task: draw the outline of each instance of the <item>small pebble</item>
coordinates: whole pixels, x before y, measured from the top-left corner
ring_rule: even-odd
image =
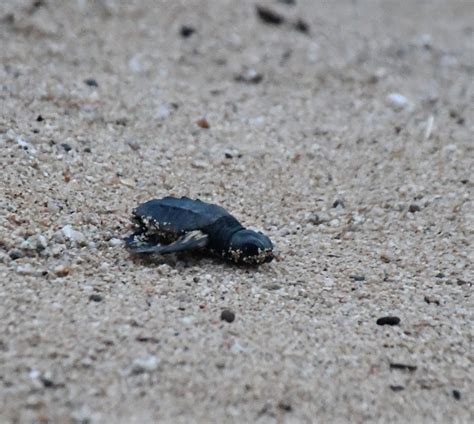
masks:
[[[123,240],[117,238],[113,238],[109,240],[109,245],[112,246],[119,246],[123,244],[124,243]]]
[[[263,286],[263,288],[267,289],[272,291],[281,289],[281,285],[280,285],[276,283],[271,283]]]
[[[398,93],[392,93],[388,95],[386,99],[388,104],[395,110],[401,110],[409,107],[410,103],[408,99],[404,96]]]
[[[240,158],[243,156],[242,153],[240,153],[234,150],[226,150],[224,153],[225,158],[227,159],[231,159],[235,157]]]
[[[132,150],[136,151],[140,150],[140,145],[137,141],[133,140],[129,140],[126,143]]]
[[[90,78],[85,80],[84,79],[84,83],[89,86],[92,87],[98,87],[98,84],[96,80],[92,78]]]
[[[329,221],[329,216],[325,214],[320,214],[314,213],[309,217],[308,222],[314,225],[320,225],[324,223]]]
[[[460,400],[461,399],[461,395],[460,391],[459,391],[455,389],[451,391],[453,396],[456,400]]]
[[[300,19],[298,19],[294,24],[294,28],[298,31],[306,34],[309,33],[309,25],[304,20]]]
[[[267,24],[274,25],[278,25],[283,24],[285,20],[283,16],[276,12],[266,7],[261,6],[257,5],[256,10],[257,14],[261,21]]]
[[[84,235],[79,231],[73,229],[70,225],[65,225],[61,230],[61,231],[65,238],[71,241],[76,242],[80,244],[84,244],[86,239]]]
[[[420,211],[421,209],[419,205],[415,204],[410,204],[408,211],[411,213],[415,213]]]
[[[232,311],[228,309],[224,309],[221,313],[221,320],[231,323],[235,320],[235,313]]]
[[[254,69],[246,69],[240,73],[235,76],[235,81],[240,82],[252,84],[256,84],[260,83],[263,79],[263,74],[262,74],[258,72]]]
[[[36,272],[35,271],[32,265],[28,263],[27,264],[21,265],[18,266],[16,270],[19,274],[24,275],[32,275]]]
[[[69,266],[65,265],[59,265],[55,267],[53,271],[58,277],[62,277],[66,276],[71,272],[71,268]]]
[[[344,200],[338,199],[336,199],[333,203],[332,207],[334,208],[338,208],[338,207],[343,209],[344,207],[345,209],[345,205],[343,201]]]
[[[405,389],[405,387],[401,385],[390,385],[390,389],[395,392],[397,392],[401,391]]]
[[[391,258],[386,254],[382,253],[380,256],[380,259],[385,263],[389,263],[391,262]]]
[[[390,363],[390,369],[405,370],[412,372],[416,371],[417,370],[417,366],[400,363]]]
[[[359,281],[357,282],[365,281],[365,276],[361,275],[351,275],[349,278],[354,281]]]
[[[131,373],[134,374],[140,374],[146,372],[152,372],[158,369],[158,366],[160,362],[158,358],[154,355],[150,355],[145,357],[135,359],[132,364]]]
[[[202,118],[195,122],[201,128],[205,129],[209,129],[210,127],[210,125],[206,118]]]
[[[386,316],[378,319],[377,318],[376,324],[381,326],[386,325],[390,325],[392,326],[399,325],[400,321],[400,318],[395,316]]]
[[[180,29],[180,35],[184,38],[188,38],[197,31],[196,30],[196,29],[192,27],[187,25],[183,25]]]
[[[424,301],[428,304],[433,304],[440,305],[440,301],[437,299],[432,297],[426,296],[424,296]]]
[[[435,277],[438,278],[444,278],[446,277],[444,273],[440,272],[436,274]]]
[[[31,236],[27,238],[29,239],[24,240],[19,247],[22,251],[27,250],[33,251],[35,250],[39,251],[43,250],[46,246],[42,248],[41,244],[38,244],[37,236]]]
[[[287,401],[280,401],[278,405],[278,407],[282,410],[286,412],[291,412],[292,410],[293,409],[291,404]]]
[[[103,300],[103,296],[102,296],[98,294],[92,294],[89,296],[89,300],[92,301],[97,302],[101,302]]]
[[[72,147],[67,143],[61,143],[61,147],[63,147],[63,149],[67,152],[71,151],[72,149]]]
[[[39,378],[41,382],[45,388],[54,388],[56,385],[49,374],[47,374],[40,376],[40,378]]]
[[[36,119],[37,122],[41,122],[45,119],[41,116],[43,115],[38,115]]]
[[[23,253],[21,251],[13,249],[14,250],[10,250],[8,254],[11,259],[14,260],[18,259],[23,257]]]
[[[119,118],[115,120],[115,124],[121,126],[127,126],[128,122],[128,119],[125,117],[121,117],[123,118]]]

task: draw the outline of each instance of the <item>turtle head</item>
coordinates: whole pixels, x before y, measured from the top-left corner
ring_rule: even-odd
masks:
[[[272,261],[273,257],[273,245],[269,238],[262,233],[247,229],[243,229],[233,234],[230,240],[229,254],[231,260],[237,263],[255,265]]]

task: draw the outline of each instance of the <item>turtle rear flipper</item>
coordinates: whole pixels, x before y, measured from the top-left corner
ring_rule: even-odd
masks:
[[[197,231],[188,232],[175,241],[169,244],[158,244],[154,242],[146,240],[142,241],[130,237],[126,239],[127,248],[134,253],[153,253],[166,254],[184,251],[188,251],[204,247],[208,244],[208,236],[201,231],[197,230]]]

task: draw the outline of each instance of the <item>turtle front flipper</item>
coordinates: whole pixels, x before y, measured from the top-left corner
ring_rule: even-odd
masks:
[[[126,238],[125,242],[128,250],[133,253],[153,253],[166,254],[184,251],[188,251],[204,247],[208,244],[208,236],[201,231],[197,230],[186,233],[175,241],[169,244],[165,244],[157,243],[156,240],[145,239],[141,239],[140,234],[134,234]]]
[[[123,238],[123,240],[127,249],[128,250],[133,253],[152,253],[157,251],[157,248],[164,247],[155,237],[151,237],[147,236],[144,229],[140,229],[132,234],[128,236]]]
[[[187,232],[181,237],[175,241],[167,245],[162,245],[157,252],[164,254],[177,252],[184,251],[188,251],[200,248],[207,246],[209,239],[208,235],[201,231],[195,230],[196,231]]]

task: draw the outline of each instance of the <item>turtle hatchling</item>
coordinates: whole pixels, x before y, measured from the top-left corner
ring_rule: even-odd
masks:
[[[244,228],[236,218],[220,206],[184,197],[179,198],[171,197],[151,200],[139,205],[132,213],[132,219],[138,227],[136,231],[125,239],[127,249],[133,253],[155,253],[164,254],[202,249],[237,264],[251,264],[255,265],[270,262],[273,258],[273,245],[269,238],[260,232]]]

